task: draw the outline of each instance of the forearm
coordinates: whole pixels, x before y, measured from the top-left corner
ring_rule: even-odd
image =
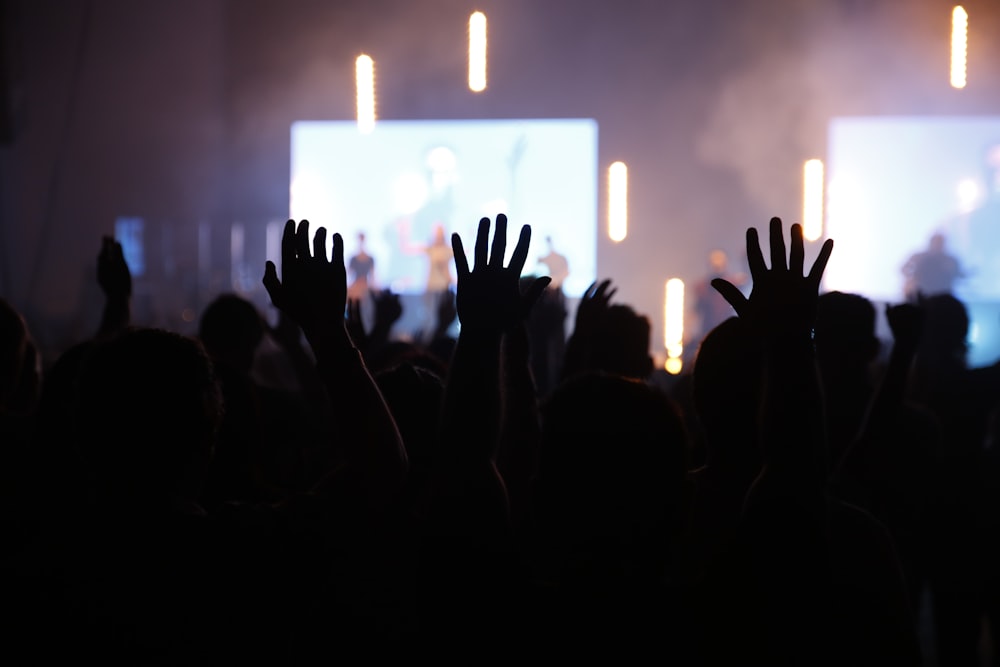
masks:
[[[540,421],[535,381],[531,371],[527,333],[523,324],[504,338],[502,373],[503,397],[503,411],[497,460],[497,466],[507,488],[512,510],[520,516],[528,501],[528,487],[536,469],[537,451],[540,440]]]
[[[501,410],[500,365],[501,334],[497,332],[479,332],[463,329],[457,341],[450,365],[444,399],[444,415],[441,434],[442,456],[455,459],[473,458],[481,461],[492,460],[495,455],[499,437]]]
[[[343,437],[342,446],[346,448],[346,455],[354,474],[359,475],[361,486],[374,502],[381,502],[392,496],[402,487],[406,474],[406,455],[396,424],[383,398],[363,361],[360,351],[354,347],[343,326],[329,328],[307,336],[317,360],[317,371],[330,396],[333,424],[339,437]]]
[[[98,338],[106,338],[114,335],[120,332],[130,324],[130,298],[126,296],[114,297],[116,296],[110,296],[106,298],[101,320],[96,336]]]
[[[823,401],[812,342],[808,332],[777,338],[772,337],[765,342],[764,389],[761,408],[761,432],[764,462],[773,472],[776,482],[793,485],[804,493],[823,492],[827,468]]]

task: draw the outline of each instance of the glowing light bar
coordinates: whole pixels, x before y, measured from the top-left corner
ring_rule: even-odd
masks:
[[[677,278],[672,278],[666,282],[665,288],[664,311],[664,343],[667,353],[665,369],[668,373],[675,374],[679,373],[683,365],[681,358],[683,353],[684,319],[684,291],[685,287],[683,281]]]
[[[820,238],[823,232],[824,176],[824,166],[822,161],[818,159],[811,159],[804,162],[803,175],[803,235],[806,240],[814,241]]]
[[[952,16],[951,55],[950,83],[953,88],[960,89],[965,88],[967,81],[967,50],[968,28],[968,15],[965,9],[961,5],[953,7]]]
[[[627,234],[628,210],[628,175],[626,166],[621,160],[611,164],[608,170],[608,230],[609,238],[615,242],[620,242],[626,238]]]
[[[480,92],[486,89],[486,57],[487,53],[486,18],[483,13],[478,11],[471,14],[469,21],[469,61],[468,84],[471,91]]]
[[[356,59],[357,121],[359,130],[363,133],[369,133],[374,129],[375,117],[374,63],[371,57],[363,54]]]

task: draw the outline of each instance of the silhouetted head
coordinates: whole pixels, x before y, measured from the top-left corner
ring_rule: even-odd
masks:
[[[569,548],[595,549],[606,554],[628,552],[632,548],[649,548],[654,559],[661,557],[680,504],[682,482],[686,468],[686,434],[678,409],[663,393],[643,382],[605,373],[585,373],[559,384],[542,404],[542,439],[535,490],[540,515],[551,539],[567,542]]]
[[[210,355],[217,362],[246,373],[250,372],[256,351],[264,335],[264,320],[254,304],[236,294],[223,294],[210,303],[202,314],[199,329],[199,338]]]
[[[921,301],[924,312],[923,330],[919,350],[920,359],[924,362],[936,360],[952,363],[964,364],[967,351],[970,320],[965,304],[956,297],[946,294],[929,296]]]
[[[761,397],[763,361],[760,344],[748,329],[744,321],[736,317],[730,317],[711,330],[699,345],[692,371],[692,393],[696,415],[706,435],[706,448],[710,462],[724,458],[757,459],[760,455],[757,443],[757,422]]]
[[[440,223],[435,223],[432,230],[432,243],[436,245],[442,245],[446,243],[446,234],[444,225]]]
[[[163,504],[175,500],[194,500],[200,492],[210,460],[222,413],[222,400],[209,357],[200,343],[194,339],[159,329],[134,329],[108,341],[95,345],[81,365],[74,411],[74,423],[78,446],[96,495],[106,501],[120,501],[125,510],[128,505]]]
[[[931,252],[939,253],[944,252],[946,243],[944,235],[940,233],[933,233],[929,240],[929,248]]]
[[[716,275],[721,275],[725,273],[728,267],[728,256],[723,250],[715,249],[709,253],[709,263],[711,272]]]
[[[832,291],[820,295],[818,299],[817,315],[814,327],[817,359],[825,380],[851,373],[866,372],[878,353],[880,342],[876,335],[876,310],[871,301],[861,295]]]
[[[653,371],[653,361],[650,352],[652,323],[646,316],[638,314],[633,308],[624,304],[614,304],[609,307],[601,324],[595,332],[591,364],[593,369],[636,379],[647,379]]]

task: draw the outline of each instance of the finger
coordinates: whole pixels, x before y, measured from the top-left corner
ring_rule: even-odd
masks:
[[[487,266],[487,250],[490,221],[488,217],[482,217],[479,223],[474,251],[474,269],[485,267]]]
[[[604,299],[609,298],[605,296],[608,289],[611,284],[611,279],[606,279],[598,284],[593,296],[594,299]]]
[[[763,276],[767,269],[763,257],[761,249],[757,229],[750,227],[746,233],[746,248],[748,265],[751,275],[752,280],[756,282]]]
[[[748,303],[746,298],[735,285],[724,279],[719,278],[715,278],[710,283],[713,288],[731,305],[738,315],[742,315],[746,305]]]
[[[834,244],[833,239],[827,239],[822,246],[818,256],[811,269],[809,275],[809,280],[818,287],[833,249]]]
[[[545,289],[551,282],[551,278],[546,276],[537,279],[531,284],[522,296],[522,300],[524,315],[527,315],[538,300]]]
[[[493,242],[490,253],[489,266],[498,268],[502,268],[506,249],[507,219],[504,214],[498,214],[496,220]]]
[[[597,282],[596,280],[590,284],[584,292],[581,299],[588,299],[592,298],[596,290]]]
[[[341,269],[345,267],[344,258],[344,242],[342,236],[338,233],[334,232],[332,239],[332,254],[331,261],[335,268]]]
[[[326,248],[326,242],[327,232],[326,228],[321,226],[316,231],[313,237],[313,242],[312,255],[314,260],[325,264],[327,259]]]
[[[302,220],[299,224],[295,236],[295,251],[298,258],[302,259],[306,259],[310,257],[309,248],[310,244],[309,229],[309,224],[308,220]]]
[[[616,294],[619,288],[615,287],[608,292],[605,296],[603,300],[604,304],[610,303],[611,300]]]
[[[769,231],[770,241],[771,267],[772,271],[778,269],[785,271],[788,269],[786,257],[786,248],[783,236],[781,219],[777,217],[772,217],[770,221],[770,227]]]
[[[289,219],[285,225],[282,237],[281,252],[282,269],[285,271],[287,267],[291,266],[296,256],[296,225],[294,220]]]
[[[519,239],[512,255],[509,267],[519,276],[526,262],[529,250],[531,237],[531,229],[529,225],[524,225],[521,229]]]
[[[804,246],[803,233],[801,225],[796,223],[791,226],[791,244],[789,256],[789,269],[794,276],[802,276],[804,267]]]
[[[278,278],[275,264],[269,260],[265,264],[265,271],[262,282],[274,306],[279,307],[281,286],[280,280]]]
[[[467,258],[465,254],[462,242],[458,233],[452,233],[452,245],[453,253],[457,274],[460,279],[470,274]]]

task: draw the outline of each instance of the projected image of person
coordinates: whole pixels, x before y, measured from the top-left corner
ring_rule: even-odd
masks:
[[[424,300],[426,325],[423,331],[431,331],[437,323],[435,319],[438,307],[442,298],[451,298],[450,291],[455,281],[451,268],[453,257],[453,250],[443,225],[439,223],[434,225],[431,242],[423,249],[427,257],[427,275]]]
[[[556,251],[551,236],[547,236],[545,240],[548,246],[548,252],[543,256],[539,257],[538,262],[545,265],[548,270],[551,281],[548,288],[561,291],[563,283],[569,274],[569,264],[566,256]]]
[[[367,234],[360,231],[357,235],[357,250],[348,261],[348,275],[349,279],[348,292],[348,298],[362,300],[368,296],[370,290],[375,287],[374,271],[375,267],[375,259],[367,251],[365,243]]]
[[[966,276],[959,259],[948,251],[944,234],[936,232],[931,235],[927,248],[910,256],[901,269],[904,277],[904,296],[907,301],[914,301],[920,296],[924,297],[942,294],[954,294],[957,282]]]
[[[454,189],[457,179],[457,161],[454,151],[444,146],[436,146],[428,151],[424,159],[425,172],[409,174],[409,179],[401,179],[407,192],[403,197],[407,201],[406,208],[389,229],[391,254],[388,264],[391,287],[398,292],[424,292],[422,274],[425,268],[422,256],[425,252],[427,240],[432,238],[435,227],[440,225],[450,229],[454,208]]]

